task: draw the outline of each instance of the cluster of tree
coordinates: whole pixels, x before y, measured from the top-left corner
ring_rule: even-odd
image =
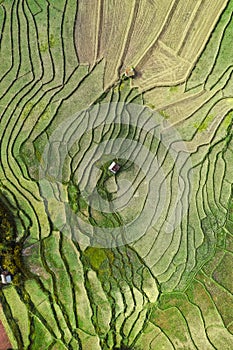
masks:
[[[16,237],[17,235],[14,220],[7,207],[0,201],[0,264],[3,269],[9,271],[13,276],[19,271],[21,264],[21,248],[20,244],[16,242]]]

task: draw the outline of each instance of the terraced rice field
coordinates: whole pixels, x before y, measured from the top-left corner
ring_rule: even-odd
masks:
[[[203,350],[233,350],[233,194],[232,189],[233,155],[232,121],[233,111],[233,60],[232,50],[233,26],[233,1],[133,0],[78,0],[2,0],[0,6],[0,195],[14,216],[18,238],[23,248],[23,262],[22,277],[15,276],[12,284],[0,290],[2,309],[0,316],[14,350],[48,350],[77,349],[84,350],[119,349],[152,350],[194,349]],[[114,159],[122,166],[115,176],[107,169]],[[123,75],[127,67],[134,67],[135,78],[127,78]]]

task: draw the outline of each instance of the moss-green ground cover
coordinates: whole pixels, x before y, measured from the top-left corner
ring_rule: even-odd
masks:
[[[18,237],[13,239],[23,244],[22,277],[17,274],[18,282],[0,289],[0,295],[4,315],[0,316],[7,329],[14,349],[48,350],[69,349],[89,350],[125,349],[144,350],[203,349],[231,350],[233,341],[232,288],[233,216],[232,176],[233,167],[232,114],[233,99],[231,42],[233,1],[186,1],[124,1],[117,4],[110,0],[96,1],[94,8],[81,1],[0,0],[0,191],[13,215]],[[121,169],[115,176],[107,169],[113,159],[120,163]],[[127,66],[135,68],[135,77],[131,79],[124,77]],[[138,223],[130,230],[127,225],[134,222]],[[147,204],[151,193],[153,200]],[[182,36],[178,31],[182,25]]]

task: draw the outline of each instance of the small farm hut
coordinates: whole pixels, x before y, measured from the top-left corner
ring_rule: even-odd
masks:
[[[1,280],[2,284],[8,284],[12,282],[12,278],[11,274],[7,271],[2,271],[1,274]]]
[[[116,174],[120,169],[120,165],[118,164],[114,161],[113,161],[109,167],[109,170],[114,174]]]

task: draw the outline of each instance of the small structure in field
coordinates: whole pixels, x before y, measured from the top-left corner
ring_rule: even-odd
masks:
[[[131,78],[135,77],[135,73],[136,75],[135,70],[133,67],[127,67],[125,71],[125,76],[129,78]]]
[[[1,280],[2,284],[8,284],[12,282],[12,278],[11,274],[7,271],[2,271],[1,274]]]
[[[109,167],[108,169],[114,174],[116,174],[120,169],[120,165],[113,161]]]

